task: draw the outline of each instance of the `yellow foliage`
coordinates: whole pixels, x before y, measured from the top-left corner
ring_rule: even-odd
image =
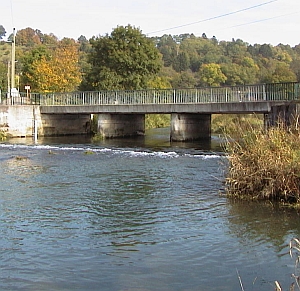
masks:
[[[61,46],[57,47],[53,52],[52,56],[48,58],[44,56],[39,60],[35,60],[32,65],[32,73],[27,75],[28,79],[34,86],[38,91],[43,92],[67,92],[76,90],[79,85],[81,81],[81,77],[80,70],[78,63],[79,53],[76,45]]]

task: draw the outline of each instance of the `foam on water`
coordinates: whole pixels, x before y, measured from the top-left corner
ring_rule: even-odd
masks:
[[[84,152],[105,153],[116,154],[129,156],[136,157],[148,157],[173,158],[177,158],[182,156],[194,158],[209,159],[218,159],[223,155],[219,154],[216,154],[203,152],[194,154],[188,153],[178,153],[173,150],[167,151],[155,151],[151,150],[147,151],[139,149],[109,148],[103,148],[79,146],[73,147],[75,146],[67,146],[45,145],[31,145],[13,144],[9,144],[1,143],[0,148],[13,149],[34,149],[38,150],[59,151],[73,151]]]

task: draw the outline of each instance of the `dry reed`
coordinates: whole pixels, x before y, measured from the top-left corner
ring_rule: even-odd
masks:
[[[229,162],[229,167],[226,179],[226,189],[229,196],[234,197],[278,201],[286,203],[300,203],[300,130],[295,128],[292,130],[279,125],[278,127],[271,128],[267,130],[261,129],[254,129],[249,126],[246,129],[239,125],[237,125],[234,138],[227,136],[225,150],[228,156]]]

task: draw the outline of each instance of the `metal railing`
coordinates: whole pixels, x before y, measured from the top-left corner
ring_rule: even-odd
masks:
[[[3,96],[0,95],[0,105],[36,105],[40,105],[41,95],[40,93],[30,93],[30,94],[23,92],[18,92],[20,93],[10,95],[7,93]]]
[[[107,91],[76,92],[54,93],[32,93],[28,95],[25,93],[19,93],[18,96],[13,96],[2,100],[2,104],[17,105],[21,105],[36,104],[45,106],[54,105],[60,106],[73,105],[127,105],[150,104],[187,104],[240,102],[245,102],[285,100],[298,100],[300,97],[300,83],[292,82],[288,83],[265,84],[253,85],[236,86],[218,87],[210,87],[186,89],[157,89],[141,90]]]

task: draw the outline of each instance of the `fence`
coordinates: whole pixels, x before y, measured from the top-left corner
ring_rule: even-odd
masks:
[[[292,83],[261,84],[257,85],[229,86],[225,87],[212,87],[185,89],[158,89],[140,90],[106,91],[78,92],[52,93],[31,93],[28,95],[25,93],[20,93],[16,96],[6,97],[1,100],[1,104],[14,105],[20,105],[37,104],[46,106],[49,105],[56,105],[60,106],[67,105],[119,105],[156,104],[183,104],[216,103],[239,102],[245,102],[285,100],[295,100],[299,99],[300,87],[300,83],[290,82]]]

